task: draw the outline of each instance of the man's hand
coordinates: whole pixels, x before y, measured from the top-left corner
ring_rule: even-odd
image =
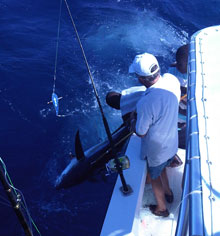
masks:
[[[137,117],[137,113],[136,112],[132,112],[130,116],[130,131],[133,131],[137,136],[141,137],[141,138],[145,136],[146,135],[141,135],[136,132],[136,127]]]
[[[136,133],[136,119],[131,119],[130,122],[130,131],[134,131],[132,132]]]
[[[134,112],[131,112],[130,117],[131,121],[133,119],[137,120],[137,115],[136,111],[132,111]]]
[[[136,133],[136,127],[135,129],[136,125],[137,117],[137,113],[136,112],[132,112],[130,115],[130,130]]]

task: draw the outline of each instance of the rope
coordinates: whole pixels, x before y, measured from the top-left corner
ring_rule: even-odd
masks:
[[[180,101],[181,101],[187,97],[187,94],[183,95],[180,99]]]

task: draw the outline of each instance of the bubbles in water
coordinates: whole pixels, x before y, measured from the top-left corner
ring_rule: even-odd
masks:
[[[115,110],[107,106],[105,99],[107,92],[114,90],[119,92],[124,89],[129,87],[138,85],[137,79],[128,74],[128,67],[136,54],[146,52],[152,53],[158,57],[162,69],[167,67],[174,59],[174,53],[179,46],[187,41],[188,34],[181,29],[179,29],[171,23],[158,16],[156,12],[148,10],[140,11],[136,8],[132,7],[120,8],[120,4],[116,4],[113,8],[106,5],[96,9],[93,17],[97,18],[94,21],[96,28],[93,25],[87,29],[87,33],[83,34],[83,44],[85,48],[87,57],[99,97],[111,129],[117,128],[122,121],[120,115],[120,111]],[[80,90],[80,93],[74,95],[68,100],[68,104],[64,104],[63,109],[67,110],[74,114],[74,118],[69,126],[79,127],[82,132],[83,141],[92,135],[96,141],[106,137],[99,109],[89,76],[86,73],[81,76],[80,82],[85,81],[81,88],[78,84],[80,81],[73,78],[70,83],[73,83],[79,87],[74,86],[74,91]],[[77,65],[84,65],[80,58],[78,58],[79,61]],[[81,71],[85,72],[85,68]]]
[[[102,102],[105,106],[105,96],[108,91],[113,90],[120,92],[122,90],[129,87],[138,85],[137,80],[128,74],[128,67],[136,54],[146,52],[152,53],[157,56],[162,69],[162,73],[166,72],[169,64],[173,62],[176,49],[181,45],[187,42],[188,36],[186,32],[177,28],[169,22],[159,16],[154,12],[149,10],[139,11],[136,9],[118,9],[112,9],[118,13],[113,16],[109,14],[105,15],[95,31],[91,32],[85,39],[85,43],[88,48],[88,52],[93,51],[92,56],[93,60],[92,67],[95,77],[94,81],[99,95],[100,95]],[[94,101],[96,96],[92,95],[93,99],[92,109],[97,109],[97,103]],[[112,120],[112,114],[108,114]]]
[[[131,12],[127,11],[126,13],[120,14],[120,18],[107,18],[103,24],[99,26],[95,33],[87,37],[86,44],[89,44],[95,50],[103,53],[102,57],[107,58],[112,55],[117,58],[122,58],[127,57],[127,62],[129,59],[128,51],[126,54],[126,50],[128,49],[135,54],[145,52],[153,53],[154,55],[159,56],[166,58],[170,53],[171,48],[178,48],[179,46],[187,41],[187,33],[182,30],[177,29],[174,25],[160,17],[154,12],[148,10],[142,11],[135,10]],[[123,54],[119,53],[123,51]]]
[[[52,109],[48,108],[44,108],[40,110],[40,115],[41,117],[46,118],[48,115],[49,114],[52,112]]]

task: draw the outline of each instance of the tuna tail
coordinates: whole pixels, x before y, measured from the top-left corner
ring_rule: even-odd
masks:
[[[85,156],[81,142],[79,134],[79,130],[78,129],[75,137],[75,152],[77,160],[79,161],[86,158],[85,157]]]

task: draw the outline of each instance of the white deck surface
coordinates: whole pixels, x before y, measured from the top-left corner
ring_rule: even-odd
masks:
[[[220,61],[219,57],[220,53],[220,26],[216,27],[211,27],[201,31],[196,36],[196,55],[197,59],[196,88],[196,100],[198,115],[199,128],[200,150],[201,159],[202,179],[203,203],[204,222],[206,234],[204,235],[220,235],[220,157],[219,153],[220,139],[220,119],[219,121],[220,113]]]
[[[185,150],[179,148],[178,154],[183,162],[182,166],[174,168],[167,168],[167,172],[171,189],[172,189],[174,196],[174,201],[171,205],[167,203],[167,207],[170,213],[169,217],[165,218],[160,217],[153,215],[150,211],[148,207],[146,209],[145,205],[156,204],[156,202],[152,190],[151,185],[146,185],[140,213],[139,232],[139,236],[170,236],[175,235],[176,226],[178,218],[179,209],[181,200],[182,188],[181,186],[182,182],[182,176],[184,167],[185,157]]]
[[[130,159],[131,165],[129,169],[124,171],[124,175],[128,184],[130,184],[134,191],[130,196],[123,196],[119,189],[121,186],[120,178],[117,180],[112,197],[102,229],[100,236],[151,236],[149,235],[158,236],[169,236],[174,235],[177,221],[182,190],[181,186],[182,176],[184,165],[176,168],[168,168],[168,175],[171,189],[173,190],[174,196],[174,202],[171,204],[166,204],[170,212],[170,216],[166,218],[157,217],[150,212],[148,208],[142,206],[155,203],[154,196],[150,185],[145,185],[146,175],[147,172],[146,167],[146,161],[140,159],[139,149],[140,151],[140,140],[137,136],[133,135],[131,139],[126,153]],[[178,153],[184,163],[185,157],[185,150],[180,149]]]
[[[132,187],[133,191],[132,195],[124,196],[119,189],[122,186],[120,178],[117,179],[114,190],[112,196],[101,232],[100,236],[139,236],[138,229],[138,225],[139,211],[141,206],[146,176],[146,161],[140,159],[140,139],[135,135],[133,135],[130,140],[126,153],[130,160],[130,168],[124,171],[124,176],[128,185],[129,184]]]

